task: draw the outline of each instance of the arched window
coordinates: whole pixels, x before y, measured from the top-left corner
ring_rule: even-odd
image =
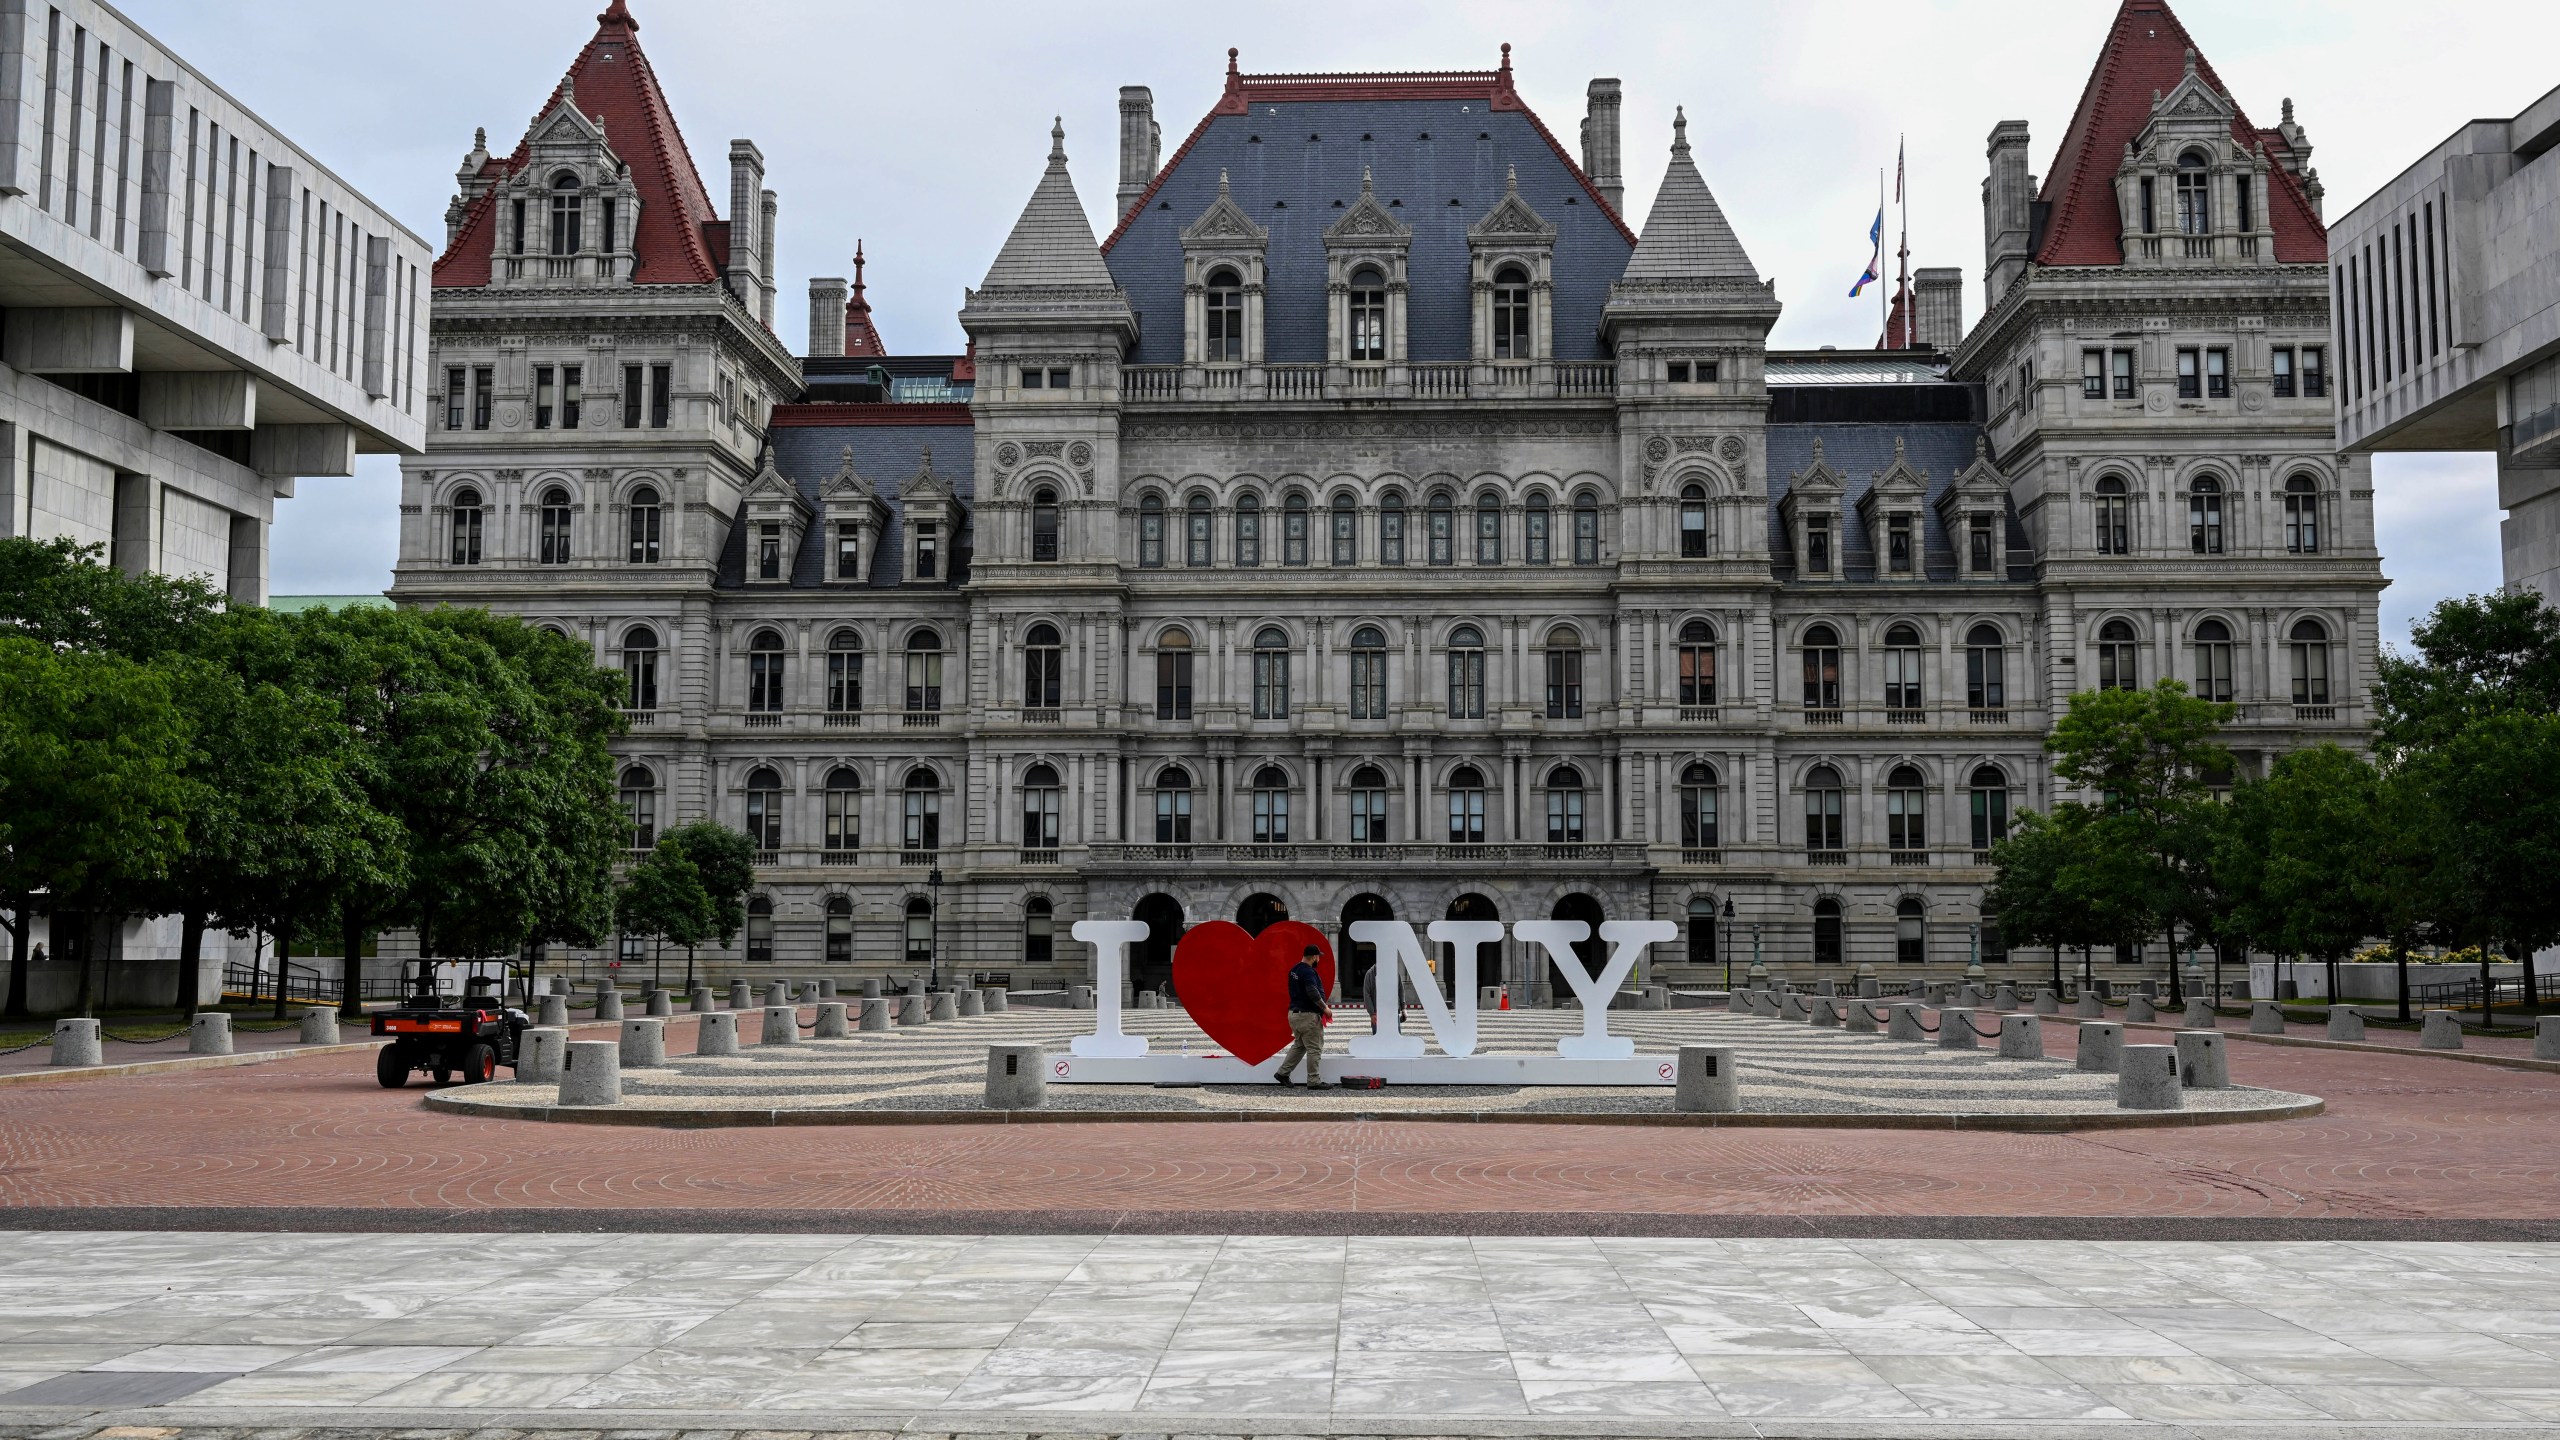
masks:
[[[849,897],[839,895],[828,898],[825,914],[825,961],[831,964],[851,964],[853,959],[853,904]]]
[[[1915,718],[1923,707],[1920,636],[1916,628],[1906,624],[1898,624],[1886,631],[1884,656],[1886,704],[1890,718]]]
[[[569,492],[564,488],[555,486],[544,490],[540,504],[537,551],[539,563],[550,565],[565,565],[571,560],[572,507]]]
[[[584,208],[579,181],[575,175],[563,172],[553,180],[550,205],[549,253],[554,256],[567,256],[579,253],[584,249],[582,236]]]
[[[919,854],[937,851],[939,846],[940,784],[935,772],[923,767],[915,767],[905,777],[903,796],[903,823],[901,840],[904,851]]]
[[[1967,634],[1967,705],[1973,711],[1997,711],[2005,708],[2005,642],[2000,630],[1990,624],[1976,624]]]
[[[782,843],[782,783],[777,772],[769,767],[759,767],[749,773],[745,783],[745,803],[746,833],[757,848],[769,851],[779,849]]]
[[[748,660],[748,709],[750,713],[775,714],[784,708],[785,657],[782,638],[776,630],[766,629],[757,632],[750,641]]]
[[[2320,549],[2317,482],[2308,476],[2297,475],[2287,480],[2284,495],[2286,545],[2289,553],[2305,554],[2318,553]]]
[[[1240,567],[1259,566],[1262,558],[1262,515],[1259,497],[1248,492],[1238,497],[1235,508],[1235,536],[1234,563]]]
[[[1061,844],[1060,828],[1061,790],[1059,774],[1051,765],[1034,764],[1024,775],[1021,796],[1021,847],[1030,850],[1056,850]]]
[[[1970,779],[1971,846],[1980,857],[2007,835],[2009,792],[2006,776],[1996,767],[1985,765],[1976,768]]]
[[[2193,647],[2195,692],[2199,698],[2217,702],[2230,702],[2234,692],[2234,651],[2229,628],[2221,619],[2208,618],[2198,623],[2194,632]]]
[[[751,964],[772,964],[775,958],[773,901],[768,897],[759,895],[750,899],[747,905],[746,940],[746,959]]]
[[[1158,773],[1154,786],[1155,838],[1157,844],[1190,844],[1192,837],[1192,783],[1187,771],[1180,767],[1169,767]]]
[[[1353,843],[1385,843],[1389,838],[1387,809],[1388,789],[1385,774],[1376,766],[1364,765],[1352,772],[1349,783],[1350,837]]]
[[[943,668],[942,640],[937,631],[929,628],[921,628],[908,635],[904,657],[905,709],[912,713],[938,713],[942,706]]]
[[[906,903],[904,921],[904,960],[907,965],[922,969],[930,969],[935,963],[936,919],[931,900],[917,896]]]
[[[1304,567],[1310,564],[1310,511],[1308,498],[1304,493],[1292,491],[1284,497],[1282,516],[1283,566]]]
[[[859,633],[849,628],[838,628],[829,638],[827,656],[827,709],[830,714],[850,717],[858,713],[863,705],[862,691],[864,654]]]
[[[858,773],[849,767],[839,766],[830,770],[824,782],[823,801],[823,846],[830,852],[848,853],[858,850],[860,843],[860,781]]]
[[[1059,558],[1059,526],[1060,514],[1056,491],[1043,487],[1033,493],[1031,513],[1031,559],[1035,562],[1052,562]]]
[[[1400,567],[1406,563],[1406,531],[1407,515],[1404,497],[1400,491],[1390,490],[1381,499],[1380,563],[1385,566]]]
[[[2108,476],[2098,480],[2095,486],[2095,547],[2098,555],[2129,555],[2129,501],[2125,483],[2120,477]]]
[[[658,638],[652,628],[635,626],[623,639],[623,665],[627,686],[626,708],[636,712],[654,711],[657,707],[658,661]]]
[[[1026,633],[1023,654],[1023,706],[1027,709],[1056,709],[1061,702],[1062,647],[1060,633],[1054,625],[1044,622],[1033,625]]]
[[[2209,176],[2206,158],[2200,152],[2190,151],[2178,158],[2175,180],[2175,212],[2178,232],[2187,235],[2204,235],[2210,232]]]
[[[632,491],[628,509],[629,562],[635,564],[656,564],[661,558],[662,514],[659,494],[654,488],[644,485]]]
[[[1427,521],[1428,541],[1428,563],[1433,566],[1448,566],[1454,564],[1455,509],[1453,496],[1445,490],[1431,492],[1428,501]]]
[[[1279,720],[1288,718],[1290,703],[1290,655],[1286,632],[1277,627],[1265,627],[1256,634],[1253,644],[1253,718]]]
[[[1716,963],[1718,906],[1713,896],[1701,895],[1692,897],[1686,905],[1687,927],[1686,962],[1693,966],[1710,966]]]
[[[2138,651],[2136,637],[2130,625],[2122,620],[2110,620],[2100,629],[2098,648],[2098,689],[2140,689],[2137,659]]]
[[[1150,492],[1141,497],[1139,508],[1139,564],[1141,568],[1162,568],[1165,563],[1165,529],[1166,521],[1163,498],[1158,494]]]
[[[1679,702],[1683,707],[1703,707],[1718,705],[1716,675],[1716,632],[1704,619],[1685,622],[1679,633],[1677,655]]]
[[[1925,918],[1923,903],[1917,897],[1905,897],[1896,904],[1896,960],[1902,964],[1923,964],[1926,959]]]
[[[1579,844],[1584,841],[1585,799],[1584,781],[1580,770],[1564,765],[1551,772],[1547,779],[1547,839],[1550,844]]]
[[[1027,965],[1046,965],[1054,962],[1054,906],[1051,900],[1043,896],[1032,896],[1025,902],[1023,933],[1023,959]]]
[[[2327,705],[2331,703],[2329,679],[2329,648],[2326,630],[2319,620],[2307,618],[2298,622],[2290,632],[2292,663],[2293,702],[2297,705]]]
[[[1498,359],[1532,359],[1530,287],[1527,272],[1517,265],[1504,265],[1494,275],[1492,298],[1492,355]]]
[[[1252,811],[1253,841],[1259,844],[1281,844],[1289,841],[1289,787],[1287,774],[1277,765],[1264,765],[1255,772],[1252,782]]]
[[[1826,897],[1816,901],[1814,908],[1813,937],[1813,958],[1816,964],[1843,964],[1843,940],[1841,906],[1836,899]]]
[[[1177,626],[1163,631],[1157,642],[1156,667],[1156,717],[1160,720],[1187,720],[1191,718],[1193,694],[1193,655],[1191,639],[1186,631]]]
[[[1889,848],[1896,851],[1924,852],[1927,842],[1925,781],[1917,767],[1905,765],[1892,770],[1887,777],[1887,836]]]
[[[620,777],[620,801],[630,828],[628,848],[638,851],[650,850],[656,843],[655,805],[656,785],[654,775],[644,767],[635,765],[624,768]]]
[[[1450,633],[1448,644],[1448,716],[1458,719],[1483,719],[1485,712],[1485,659],[1482,633],[1472,625],[1461,625]]]
[[[1497,492],[1488,489],[1479,492],[1475,500],[1475,563],[1481,566],[1499,566],[1503,558],[1502,514],[1501,499]]]
[[[1382,720],[1388,715],[1387,658],[1383,633],[1378,627],[1363,625],[1352,633],[1350,648],[1350,718]]]
[[[1211,502],[1207,494],[1195,493],[1188,498],[1186,509],[1186,565],[1195,568],[1210,566],[1213,562],[1213,518]]]
[[[481,561],[485,515],[480,494],[475,488],[465,486],[454,493],[451,504],[450,545],[451,563],[455,565],[478,565]]]
[[[1558,626],[1548,633],[1545,646],[1546,716],[1552,719],[1580,719],[1583,714],[1583,649],[1579,633],[1570,626]]]
[[[1485,796],[1483,775],[1474,766],[1461,765],[1451,772],[1448,785],[1449,844],[1482,844],[1485,839]]]
[[[2222,487],[2219,481],[2210,477],[2199,477],[2191,484],[2189,497],[2191,552],[2200,555],[2218,555],[2224,553],[2224,523]]]
[[[1355,565],[1359,558],[1357,500],[1348,492],[1338,492],[1330,500],[1330,564],[1345,567]]]
[[[1212,271],[1206,281],[1204,300],[1203,359],[1210,362],[1239,361],[1245,358],[1244,319],[1244,298],[1241,280],[1234,269],[1222,267]]]
[[[1808,711],[1836,712],[1841,708],[1840,687],[1840,647],[1836,632],[1829,625],[1816,625],[1806,631],[1802,644],[1803,705]]]
[[[1703,486],[1691,484],[1683,487],[1680,495],[1679,514],[1679,553],[1686,558],[1700,558],[1708,555],[1706,494]]]
[[[1597,565],[1600,561],[1600,530],[1598,500],[1593,491],[1585,490],[1575,494],[1573,505],[1573,564],[1584,566]]]
[[[1544,491],[1532,491],[1527,498],[1524,514],[1524,562],[1532,566],[1546,566],[1551,564],[1551,535],[1552,511],[1549,498]]]
[[[1843,848],[1843,794],[1839,774],[1828,765],[1814,767],[1806,776],[1805,787],[1806,844],[1809,852],[1837,851]]]
[[[1347,358],[1352,362],[1381,361],[1387,359],[1387,293],[1384,275],[1377,267],[1364,265],[1354,270],[1350,276],[1347,301]]]
[[[1698,761],[1685,767],[1680,775],[1681,843],[1684,850],[1713,850],[1719,848],[1719,787],[1717,774],[1711,766]]]

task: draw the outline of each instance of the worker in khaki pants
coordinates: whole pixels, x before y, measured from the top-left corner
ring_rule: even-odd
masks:
[[[1311,944],[1304,949],[1300,962],[1288,973],[1289,1023],[1294,1042],[1284,1054],[1273,1079],[1284,1086],[1292,1084],[1291,1074],[1302,1057],[1307,1061],[1307,1088],[1320,1086],[1324,1028],[1330,1016],[1317,966],[1322,951]]]

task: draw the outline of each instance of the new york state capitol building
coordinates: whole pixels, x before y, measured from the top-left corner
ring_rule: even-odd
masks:
[[[630,679],[622,784],[638,844],[704,814],[750,833],[763,855],[743,951],[747,974],[947,968],[1049,986],[1090,973],[1073,919],[1138,916],[1156,929],[1132,960],[1139,986],[1161,984],[1185,923],[1467,918],[1672,918],[1686,939],[1651,954],[1652,978],[1701,983],[1757,956],[1796,976],[1863,963],[1943,976],[1972,959],[2040,974],[2050,953],[2008,950],[1981,904],[1988,846],[2018,811],[2056,798],[2043,739],[2074,691],[2174,677],[2238,705],[2238,764],[2365,730],[2380,586],[2367,462],[2333,453],[2325,238],[2302,128],[2256,126],[2161,0],[2126,0],[2042,181],[2023,121],[1993,127],[1983,188],[1985,316],[1963,330],[1960,271],[1924,270],[1875,350],[1770,351],[1779,305],[1676,123],[1651,213],[1623,216],[1619,82],[1596,79],[1572,149],[1494,71],[1228,76],[1219,102],[1166,158],[1147,89],[1122,90],[1116,222],[1097,240],[1056,132],[1028,203],[960,312],[968,355],[890,353],[857,280],[814,279],[806,356],[773,334],[777,200],[752,142],[731,141],[726,206],[708,192],[617,0],[512,154],[469,154],[433,280],[430,443],[404,470],[399,602],[484,605],[578,636]],[[1542,954],[1506,943],[1500,977],[1525,1001],[1552,982]],[[2116,976],[2167,963],[2159,942],[2098,960]]]

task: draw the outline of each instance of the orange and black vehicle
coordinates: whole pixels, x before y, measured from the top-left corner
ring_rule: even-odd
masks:
[[[412,1073],[425,1073],[439,1084],[458,1076],[465,1084],[492,1081],[498,1066],[515,1067],[520,1056],[523,1032],[531,1023],[525,1012],[505,1005],[495,993],[495,979],[474,974],[459,1000],[436,993],[430,968],[421,961],[416,988],[399,1005],[372,1015],[371,1034],[391,1041],[377,1055],[377,1079],[384,1088],[401,1088]]]

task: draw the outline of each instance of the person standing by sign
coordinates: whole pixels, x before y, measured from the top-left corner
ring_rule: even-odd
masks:
[[[1322,1084],[1320,1070],[1325,1026],[1330,1017],[1317,964],[1322,954],[1318,947],[1309,944],[1288,976],[1289,1008],[1288,1022],[1294,1042],[1284,1054],[1273,1079],[1285,1086],[1293,1083],[1289,1076],[1303,1056],[1307,1064],[1307,1088],[1314,1088]]]

